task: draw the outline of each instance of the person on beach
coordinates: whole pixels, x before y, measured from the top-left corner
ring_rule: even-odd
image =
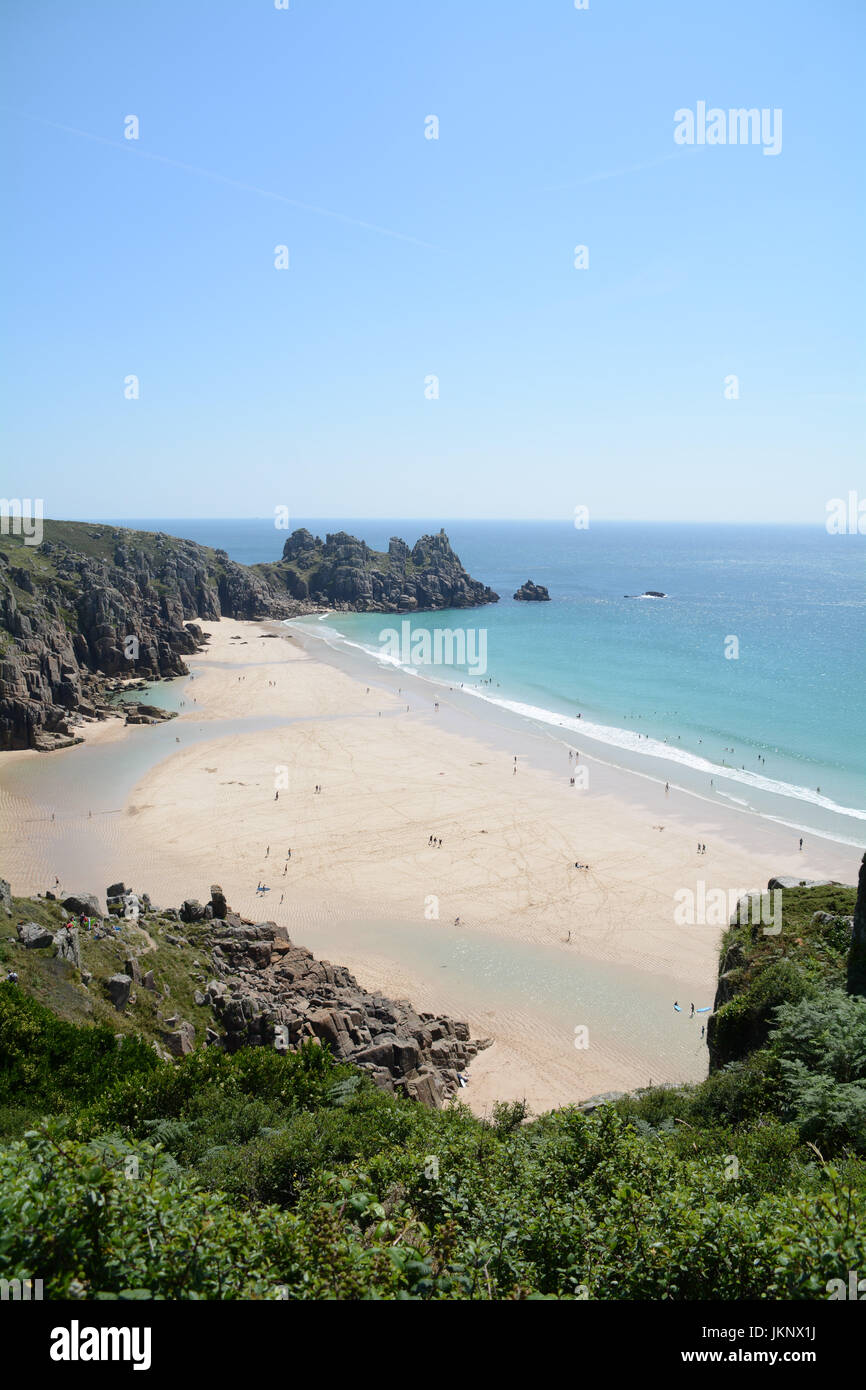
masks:
[[[705,1025],[702,1025],[701,1032],[701,1039],[703,1039],[705,1035]]]
[[[673,1006],[675,1010],[679,1008],[678,1001],[675,1000]]]
[[[803,839],[804,838],[800,837],[799,844],[799,848],[800,852],[802,852],[803,846]]]
[[[690,1018],[694,1016],[695,1008],[693,1001],[690,1006]]]

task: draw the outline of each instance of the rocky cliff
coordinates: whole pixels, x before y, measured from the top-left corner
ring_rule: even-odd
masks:
[[[147,1038],[164,1057],[185,1055],[201,1044],[233,1051],[256,1045],[294,1052],[310,1039],[327,1045],[338,1059],[356,1064],[382,1089],[400,1092],[437,1109],[463,1088],[465,1069],[489,1040],[471,1040],[467,1024],[444,1016],[416,1012],[412,1005],[363,989],[346,968],[314,957],[311,951],[292,942],[281,927],[270,921],[253,922],[232,912],[219,885],[212,884],[207,904],[189,898],[179,908],[161,909],[120,882],[108,886],[105,899],[84,891],[57,901],[51,892],[35,898],[13,898],[7,881],[0,879],[0,940],[18,984],[40,998],[51,980],[53,1005],[73,1021],[104,1021]]]
[[[498,594],[467,574],[443,530],[436,535],[423,535],[411,549],[402,539],[392,538],[387,552],[373,551],[365,542],[343,532],[328,534],[324,542],[305,529],[296,530],[285,542],[281,563],[256,567],[276,593],[282,589],[297,600],[343,610],[389,612],[465,608],[498,601]]]
[[[764,1049],[774,1024],[776,1007],[827,989],[845,988],[846,966],[849,972],[853,945],[859,939],[853,923],[857,893],[855,887],[828,880],[807,880],[794,877],[772,876],[763,895],[759,889],[739,900],[722,941],[716,994],[706,1030],[711,1073]]]
[[[204,637],[195,620],[279,618],[312,612],[321,607],[389,612],[466,607],[496,601],[498,596],[466,573],[444,534],[422,537],[411,550],[402,540],[392,538],[387,555],[372,551],[364,542],[341,532],[321,540],[300,529],[286,541],[281,562],[244,567],[222,551],[170,536],[110,526],[45,520],[43,541],[35,547],[16,535],[0,535],[0,750],[21,748],[52,749],[76,741],[74,720],[106,715],[107,680],[178,676],[187,673],[183,657],[199,650]]]
[[[184,657],[200,648],[203,633],[192,620],[218,621],[221,615],[238,618],[279,617],[299,610],[285,595],[274,594],[256,573],[230,560],[226,553],[165,535],[88,524],[45,521],[43,543],[34,547],[11,535],[0,536],[0,749],[58,747],[75,739],[71,718],[105,713],[106,678],[155,678],[185,674]]]

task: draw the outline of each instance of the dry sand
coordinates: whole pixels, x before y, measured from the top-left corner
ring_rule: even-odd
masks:
[[[255,919],[270,917],[320,954],[333,945],[363,983],[438,1010],[454,1002],[477,1033],[494,1034],[497,1043],[473,1064],[465,1097],[479,1112],[496,1100],[525,1096],[536,1110],[606,1090],[646,1083],[653,1071],[653,1057],[641,1056],[639,1025],[625,1041],[585,1053],[551,1044],[542,1009],[511,1000],[491,1009],[491,988],[456,1000],[451,982],[400,957],[400,930],[427,941],[457,918],[469,942],[492,938],[549,947],[572,969],[575,959],[625,967],[656,977],[665,1001],[674,980],[681,1000],[713,1000],[719,933],[715,926],[676,926],[673,894],[701,879],[709,886],[746,890],[764,886],[772,873],[851,878],[853,856],[829,842],[817,843],[816,857],[797,854],[793,833],[757,821],[706,810],[694,799],[648,782],[628,801],[604,764],[583,755],[590,788],[571,788],[567,749],[546,747],[547,761],[521,752],[516,771],[510,743],[479,716],[456,724],[427,697],[362,681],[315,657],[275,625],[224,620],[210,626],[210,648],[192,660],[182,715],[171,723],[173,751],[140,779],[123,806],[102,808],[91,818],[62,791],[30,799],[5,785],[3,768],[40,758],[74,760],[77,750],[51,755],[5,754],[0,765],[0,820],[6,873],[19,893],[46,889],[76,843],[78,872],[103,872],[96,889],[119,877],[166,905],[194,895],[206,900],[210,882],[219,880],[234,908]],[[87,743],[116,746],[154,734],[115,721],[86,728]],[[255,716],[288,720],[272,728],[208,736],[208,723]],[[655,1080],[698,1079],[707,1059],[696,1033],[674,1076],[656,1073]],[[400,923],[390,944],[370,945],[352,923]],[[271,886],[264,900],[254,892],[259,881]],[[699,838],[707,842],[707,854],[695,855]],[[66,890],[95,886],[76,880]]]

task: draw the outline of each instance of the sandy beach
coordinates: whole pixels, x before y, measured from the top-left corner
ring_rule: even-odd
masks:
[[[85,746],[52,754],[5,753],[0,764],[0,821],[4,872],[17,892],[45,891],[60,876],[63,888],[100,891],[118,877],[165,905],[208,895],[209,884],[220,881],[233,907],[255,920],[273,919],[317,953],[349,965],[364,985],[468,1018],[475,1033],[496,1041],[473,1065],[465,1098],[479,1113],[497,1100],[525,1097],[535,1111],[607,1091],[658,1081],[696,1080],[706,1072],[706,1055],[696,1019],[660,1055],[653,1039],[687,1023],[672,1013],[672,1002],[711,1004],[715,988],[719,926],[675,923],[675,893],[702,883],[736,893],[764,887],[773,873],[853,880],[855,854],[832,842],[815,840],[800,854],[792,831],[704,803],[656,780],[631,776],[587,754],[570,760],[567,745],[531,728],[506,725],[399,672],[382,673],[369,662],[370,679],[340,669],[279,624],[213,622],[208,649],[191,660],[179,718],[158,728],[126,728],[120,720],[85,726]],[[118,792],[108,771],[132,749],[144,764],[159,758]],[[584,998],[596,1001],[588,1048],[574,1046]],[[557,998],[546,1008],[544,979],[557,980]],[[589,785],[570,785],[578,765]]]

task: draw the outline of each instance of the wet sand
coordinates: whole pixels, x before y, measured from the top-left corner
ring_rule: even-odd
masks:
[[[189,662],[193,678],[176,686],[180,717],[162,726],[125,728],[120,720],[87,727],[85,745],[51,754],[0,754],[0,829],[5,874],[17,892],[45,891],[59,875],[65,889],[98,891],[119,877],[165,906],[208,894],[211,882],[221,883],[233,907],[254,919],[272,918],[317,953],[349,965],[363,984],[468,1018],[474,1033],[497,1040],[473,1065],[463,1098],[480,1112],[499,1099],[526,1098],[535,1111],[612,1089],[699,1079],[707,1068],[699,1018],[689,1019],[687,1006],[712,1003],[721,930],[716,924],[676,925],[674,894],[703,884],[735,893],[764,887],[773,873],[854,880],[858,854],[829,840],[812,840],[801,854],[792,832],[610,764],[582,751],[578,763],[589,785],[570,786],[576,768],[564,737],[446,690],[437,690],[403,673],[340,657],[286,627],[226,620],[210,625],[210,648]]]

